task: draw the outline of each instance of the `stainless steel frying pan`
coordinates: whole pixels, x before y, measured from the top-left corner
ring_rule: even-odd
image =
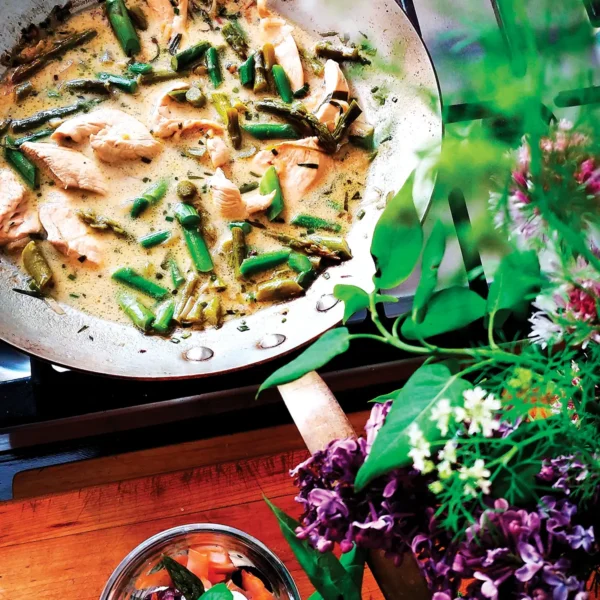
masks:
[[[314,35],[329,30],[347,33],[355,40],[366,34],[378,52],[378,58],[389,66],[384,69],[365,69],[364,75],[352,77],[351,82],[369,121],[375,125],[380,139],[391,136],[391,140],[382,145],[379,155],[372,165],[362,205],[366,216],[355,224],[348,238],[354,256],[353,260],[330,269],[328,279],[321,276],[304,297],[266,309],[246,319],[250,331],[240,332],[236,321],[228,322],[222,329],[194,333],[178,345],[157,337],[145,337],[132,327],[105,321],[64,305],[64,315],[57,314],[43,302],[10,291],[23,280],[9,260],[0,253],[0,338],[27,353],[65,367],[113,376],[142,379],[189,378],[233,371],[276,358],[309,342],[342,320],[343,308],[331,295],[335,285],[342,282],[368,288],[375,268],[369,251],[373,229],[381,212],[386,194],[399,188],[419,162],[414,151],[441,143],[442,128],[439,110],[431,110],[430,96],[439,97],[435,72],[423,43],[400,8],[391,0],[273,0],[273,8]],[[9,48],[17,41],[21,28],[31,22],[38,23],[58,0],[1,0],[0,5],[0,48]],[[433,182],[422,178],[416,200],[421,216],[426,213]],[[371,90],[375,85],[388,91],[388,100],[382,107],[372,98]],[[76,9],[84,9],[96,3],[89,0],[74,0]],[[78,334],[85,324],[90,328]]]

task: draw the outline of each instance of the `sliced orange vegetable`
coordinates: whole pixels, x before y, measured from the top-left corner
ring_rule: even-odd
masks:
[[[208,579],[209,569],[209,557],[207,553],[190,548],[188,552],[188,559],[187,568],[198,577],[201,579]]]
[[[257,577],[248,571],[242,570],[241,572],[243,588],[247,596],[248,600],[274,600],[274,596],[266,588],[263,582]]]
[[[171,579],[166,569],[164,569],[151,573],[139,576],[135,585],[137,589],[143,589],[153,587],[168,587],[172,585]],[[181,555],[173,558],[178,562],[184,566],[187,566],[188,558],[186,555]],[[152,566],[148,569],[151,570]]]
[[[205,546],[197,546],[192,549],[201,554],[207,554],[209,561],[209,570],[217,574],[230,574],[236,571],[237,569],[231,560],[227,551],[223,547],[216,545],[207,545]]]

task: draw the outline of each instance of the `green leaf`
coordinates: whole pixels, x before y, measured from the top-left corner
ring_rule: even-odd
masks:
[[[446,231],[442,222],[438,220],[435,224],[431,234],[427,241],[423,252],[421,276],[415,295],[413,306],[412,318],[417,323],[421,323],[426,315],[427,309],[427,305],[433,295],[437,285],[439,268],[444,256],[446,248]]]
[[[491,286],[488,298],[487,310],[489,314],[495,316],[494,324],[498,327],[502,325],[511,313],[522,319],[527,316],[531,302],[540,290],[542,282],[538,257],[534,251],[521,252],[515,251],[502,259],[496,273],[494,281]]]
[[[366,557],[364,551],[360,549],[355,545],[350,552],[342,554],[340,558],[340,562],[352,579],[359,590],[362,590],[362,585],[365,567]],[[307,600],[323,600],[323,596],[318,592],[314,592]]]
[[[360,288],[352,285],[339,284],[334,287],[334,295],[338,300],[343,301],[345,305],[343,321],[344,325],[355,313],[369,308],[370,300],[369,294]],[[397,298],[392,296],[376,294],[376,303],[394,303],[399,302]]]
[[[486,312],[486,302],[477,294],[467,288],[456,286],[435,293],[429,303],[426,315],[422,322],[418,324],[409,319],[404,322],[401,329],[401,333],[406,339],[413,340],[421,338],[426,338],[461,329],[484,316]]]
[[[212,587],[208,590],[201,596],[202,600],[233,600],[233,594],[227,587],[223,582]]]
[[[335,357],[347,351],[350,344],[350,335],[347,328],[343,327],[331,330],[327,332],[299,356],[295,359],[272,374],[260,387],[258,394],[267,389],[288,383],[296,380],[308,373],[322,367]]]
[[[372,480],[394,469],[410,465],[411,461],[408,455],[410,449],[408,431],[411,423],[417,423],[429,441],[441,438],[434,422],[430,420],[431,411],[440,399],[447,398],[453,406],[458,403],[463,391],[471,387],[469,382],[451,374],[447,366],[439,363],[425,365],[415,372],[402,389],[398,392],[384,425],[378,433],[368,458],[358,472],[355,487],[359,492]]]
[[[299,563],[307,575],[312,584],[324,600],[338,600],[342,598],[346,600],[361,600],[360,590],[353,579],[332,552],[322,553],[314,549],[304,540],[300,540],[296,535],[295,530],[300,524],[265,498],[265,500],[278,520],[281,531]]]
[[[413,171],[402,188],[387,205],[379,220],[375,229],[371,249],[378,270],[374,278],[374,283],[378,289],[389,289],[395,287],[407,279],[413,271],[418,261],[421,252],[423,240],[423,233],[420,221],[413,202],[413,190],[415,175]]]

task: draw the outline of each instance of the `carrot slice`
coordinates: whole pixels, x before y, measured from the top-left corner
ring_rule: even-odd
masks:
[[[201,579],[208,579],[209,569],[209,557],[207,553],[190,548],[188,552],[188,559],[187,568],[198,577]]]
[[[243,588],[247,594],[248,600],[274,600],[274,596],[267,590],[263,582],[257,577],[248,571],[242,570],[241,572]]]
[[[135,585],[137,589],[143,589],[153,587],[168,587],[172,585],[171,579],[166,569],[163,568],[153,573],[140,575],[136,581]],[[188,558],[186,555],[181,555],[173,558],[183,566],[187,566]]]
[[[197,546],[193,548],[196,552],[207,555],[209,560],[209,571],[213,571],[216,574],[230,574],[236,571],[237,569],[231,560],[227,551],[223,547],[216,545],[208,545],[204,546]]]

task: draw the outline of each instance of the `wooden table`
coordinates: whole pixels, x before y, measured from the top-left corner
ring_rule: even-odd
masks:
[[[162,530],[188,523],[211,522],[226,524],[246,531],[266,544],[285,562],[305,599],[314,590],[291,553],[262,497],[266,495],[285,511],[299,516],[298,506],[294,501],[295,487],[287,472],[308,455],[293,424],[262,430],[23,473],[15,479],[14,500],[0,505],[0,600],[31,598],[38,600],[97,600],[108,577],[123,557],[139,543]],[[382,596],[368,572],[363,589],[363,599],[381,600]],[[368,416],[365,411],[350,417],[357,431],[361,431]]]

